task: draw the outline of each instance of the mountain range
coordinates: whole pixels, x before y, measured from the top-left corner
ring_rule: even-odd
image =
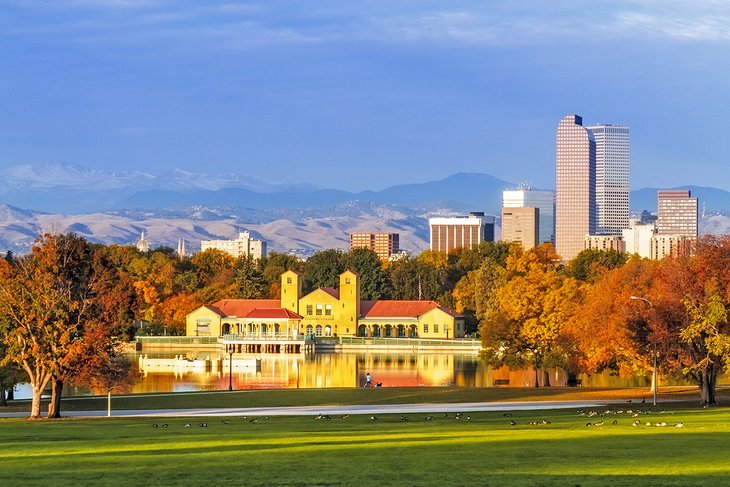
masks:
[[[427,217],[431,216],[461,214],[476,210],[499,215],[503,189],[514,188],[515,184],[482,173],[458,173],[437,181],[392,186],[380,191],[353,192],[302,185],[288,185],[265,182],[249,176],[232,174],[215,176],[178,170],[159,175],[136,171],[111,172],[88,169],[75,164],[47,163],[12,167],[0,172],[0,247],[24,253],[38,234],[50,230],[73,231],[96,242],[127,244],[136,241],[143,230],[153,245],[176,245],[179,238],[186,239],[190,250],[197,250],[200,239],[231,238],[244,229],[269,242],[270,249],[306,255],[323,248],[348,248],[348,234],[355,231],[396,232],[400,234],[401,247],[416,252],[428,247]],[[730,209],[730,192],[715,188],[683,186],[699,198],[705,214],[701,228],[716,233],[730,231]],[[635,211],[656,209],[656,188],[644,188],[631,192],[631,206]]]

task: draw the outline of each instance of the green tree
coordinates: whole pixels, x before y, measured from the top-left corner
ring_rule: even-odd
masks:
[[[593,282],[605,271],[621,267],[627,262],[627,255],[622,252],[610,250],[587,249],[582,251],[573,259],[572,259],[567,267],[566,272],[569,276],[582,281],[588,281]]]
[[[328,249],[314,253],[306,262],[304,266],[302,277],[303,292],[306,294],[318,288],[337,287],[339,281],[339,277],[346,269],[347,262],[346,261],[347,257],[345,253],[339,250],[333,249]]]
[[[391,285],[388,275],[384,270],[380,260],[375,252],[368,249],[354,249],[347,255],[346,267],[360,275],[361,297],[365,300],[371,300],[388,299],[391,291]]]
[[[241,299],[258,299],[266,297],[267,293],[267,286],[263,274],[262,263],[258,260],[248,255],[248,257],[242,257],[237,260],[233,278],[233,297]]]

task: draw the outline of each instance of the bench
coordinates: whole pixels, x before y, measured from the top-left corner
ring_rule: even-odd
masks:
[[[509,385],[510,381],[510,379],[495,379],[494,378],[493,383],[495,386],[504,386]]]

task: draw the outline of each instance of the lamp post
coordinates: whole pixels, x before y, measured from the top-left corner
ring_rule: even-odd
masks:
[[[656,338],[653,341],[653,376],[652,380],[653,384],[653,405],[656,406],[657,404],[657,391],[658,387],[657,372],[657,361]],[[653,307],[653,303],[647,299],[642,297],[636,296],[630,296],[630,299],[643,301],[649,305],[649,307]]]
[[[229,391],[233,391],[232,378],[233,364],[232,360],[233,356],[234,347],[233,345],[229,345],[229,384],[228,389]]]

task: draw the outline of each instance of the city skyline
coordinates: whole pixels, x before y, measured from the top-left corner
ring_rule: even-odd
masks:
[[[304,183],[350,190],[381,189],[392,184],[438,180],[456,172],[486,173],[507,181],[531,180],[534,187],[553,188],[554,121],[568,113],[590,114],[585,126],[619,122],[632,128],[632,187],[714,186],[730,179],[722,117],[730,102],[724,94],[730,70],[725,52],[730,42],[726,30],[730,6],[715,2],[623,2],[580,8],[576,1],[559,6],[519,2],[475,6],[467,2],[384,5],[373,1],[352,7],[334,1],[298,6],[282,2],[163,2],[155,0],[51,2],[10,0],[3,5],[0,20],[0,53],[5,61],[0,82],[4,110],[0,118],[0,170],[22,164],[64,161],[95,169],[144,170],[159,174],[174,168],[222,174],[236,172],[273,182]],[[368,167],[352,178],[352,167]],[[595,62],[595,52],[602,52],[602,63]]]

